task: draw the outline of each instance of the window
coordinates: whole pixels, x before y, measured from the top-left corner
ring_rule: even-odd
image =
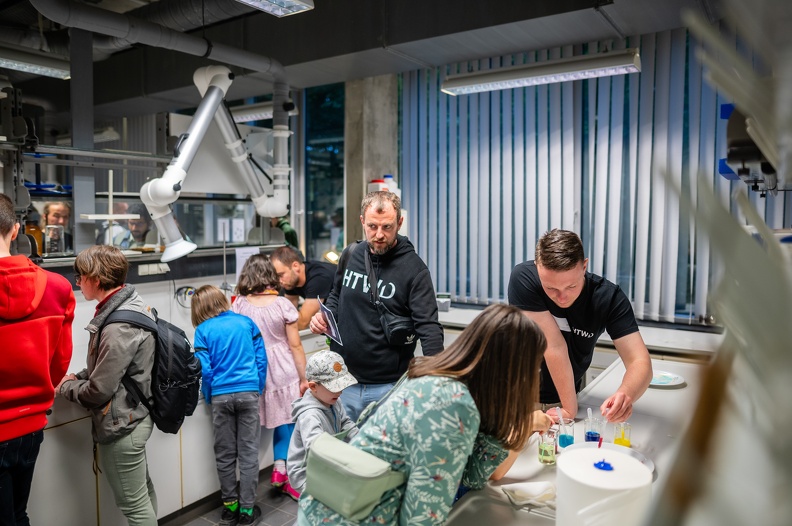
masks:
[[[341,251],[345,245],[343,237],[344,202],[344,84],[334,84],[307,89],[305,93],[306,149],[305,159],[306,225],[306,258],[311,259],[321,259],[328,250]]]

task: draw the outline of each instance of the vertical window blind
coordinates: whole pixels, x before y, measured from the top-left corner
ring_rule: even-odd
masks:
[[[743,182],[728,180],[717,174],[718,161],[726,155],[726,120],[720,118],[720,104],[730,102],[705,82],[701,66],[695,59],[695,43],[684,28],[630,38],[625,42],[599,42],[448,65],[440,68],[402,74],[402,144],[400,174],[404,205],[409,215],[409,234],[420,256],[426,261],[438,291],[448,291],[456,302],[479,304],[506,302],[510,270],[518,263],[533,258],[535,242],[548,229],[561,228],[577,231],[583,240],[591,271],[619,284],[631,298],[638,319],[695,322],[708,314],[707,297],[718,276],[718,263],[711,258],[707,237],[680,208],[676,194],[662,174],[695,200],[699,178],[704,178],[725,205],[733,210],[731,192]],[[438,90],[444,75],[522,64],[627,47],[641,48],[642,73],[453,97]],[[792,200],[783,193],[762,199],[752,191],[750,198],[771,228],[789,227],[792,220]]]

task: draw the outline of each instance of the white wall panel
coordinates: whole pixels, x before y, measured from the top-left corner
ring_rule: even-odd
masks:
[[[549,100],[547,108],[548,112],[548,135],[549,141],[548,145],[549,181],[549,201],[550,205],[549,222],[550,228],[560,228],[562,224],[562,212],[563,192],[562,179],[563,159],[562,155],[563,139],[561,120],[562,109],[561,104],[561,83],[556,83],[548,85],[548,94]],[[553,48],[549,55],[549,60],[557,60],[561,58],[561,48]]]
[[[83,418],[44,431],[44,438],[36,464],[27,511],[32,525],[59,524],[65,526],[86,526],[97,525],[97,496],[93,470],[93,445],[91,437],[91,420],[84,412]]]
[[[527,184],[525,176],[526,164],[526,156],[525,103],[526,90],[521,88],[513,90],[513,175],[513,197],[514,209],[512,229],[513,228],[514,249],[512,261],[522,261],[530,258],[526,254],[531,251],[528,243],[527,220],[528,208],[533,206],[526,200],[526,188]],[[524,55],[520,54],[515,64],[523,63]],[[505,257],[504,264],[511,263]]]
[[[576,168],[579,164],[577,157],[577,148],[579,141],[576,140],[575,119],[576,110],[574,90],[576,83],[567,82],[560,85],[561,94],[559,104],[559,110],[561,114],[561,133],[560,137],[561,145],[561,183],[560,187],[561,201],[561,216],[560,227],[569,230],[576,230],[575,221],[575,212],[577,207],[575,178]],[[573,55],[572,46],[567,46],[562,49],[562,56],[566,58]]]
[[[442,97],[438,89],[437,95],[438,117],[438,150],[436,155],[438,166],[437,191],[437,208],[438,212],[437,223],[438,236],[437,263],[437,273],[434,277],[435,288],[439,291],[446,291],[450,289],[448,281],[449,255],[449,239],[452,234],[449,228],[449,216],[450,212],[449,201],[449,177],[448,132],[451,127],[447,126],[449,97]]]
[[[549,125],[548,120],[549,108],[548,85],[541,85],[535,88],[537,93],[536,106],[537,125],[536,129],[537,143],[536,157],[537,161],[537,198],[536,202],[537,210],[537,231],[539,235],[551,229],[549,210],[550,206],[549,161]],[[543,50],[537,53],[538,62],[548,61],[548,52]]]
[[[498,283],[499,289],[489,295],[492,300],[496,301],[501,298],[505,298],[507,294],[507,288],[512,266],[511,262],[515,260],[514,253],[514,238],[513,234],[514,220],[515,202],[513,163],[514,138],[512,118],[514,114],[513,105],[514,90],[504,90],[501,95],[501,113],[502,117],[501,130],[502,143],[501,156],[502,184],[499,192],[493,192],[493,206],[500,208],[499,218],[493,226],[494,233],[499,239],[501,249],[499,255],[493,250],[491,256],[492,265],[496,268],[500,266],[500,279]],[[493,276],[493,284],[497,283]],[[503,227],[498,229],[498,224]]]
[[[486,210],[482,209],[482,215],[489,218],[488,225],[482,227],[486,235],[480,248],[481,264],[479,275],[480,293],[478,297],[488,304],[493,296],[499,297],[499,289],[501,270],[499,263],[502,252],[502,246],[500,241],[503,225],[501,219],[500,201],[502,182],[502,145],[504,138],[501,127],[501,101],[504,91],[496,91],[488,94],[489,102],[488,106],[489,116],[487,130],[483,135],[489,148],[487,155],[486,176],[483,187],[485,191],[482,196],[482,200],[485,204]],[[495,59],[493,64],[500,68],[500,59]]]
[[[489,248],[491,239],[490,226],[492,219],[490,215],[490,169],[491,149],[490,136],[491,100],[495,93],[483,93],[478,95],[478,144],[479,154],[477,158],[478,171],[477,175],[478,191],[475,200],[477,207],[475,214],[479,219],[477,226],[477,239],[475,243],[471,243],[472,259],[475,265],[471,270],[471,275],[475,277],[475,288],[473,292],[473,298],[476,303],[487,303],[489,290],[488,280],[490,272],[489,257]],[[487,61],[481,61],[482,69],[490,69]]]
[[[616,76],[611,79],[610,129],[607,180],[607,195],[606,224],[604,230],[606,234],[604,276],[614,282],[618,282],[619,245],[620,241],[622,209],[622,182],[624,170],[624,139],[623,135],[624,127],[624,94],[625,76]]]
[[[610,92],[611,80],[608,76],[589,83],[590,90],[596,86],[596,102],[597,106],[596,132],[590,128],[588,133],[595,133],[596,139],[594,171],[590,175],[589,188],[593,189],[592,242],[588,249],[590,270],[598,274],[603,275],[605,271],[605,248],[606,230],[610,226],[606,224],[607,214],[608,164],[609,160],[610,115]],[[588,125],[593,126],[594,122]]]

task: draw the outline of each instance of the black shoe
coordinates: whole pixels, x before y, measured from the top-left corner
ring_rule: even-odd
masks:
[[[239,507],[236,512],[232,511],[224,505],[221,514],[221,519],[218,526],[237,526],[239,522]]]
[[[261,511],[258,505],[254,505],[252,514],[249,515],[245,513],[239,513],[239,526],[255,526],[260,522],[261,518]]]

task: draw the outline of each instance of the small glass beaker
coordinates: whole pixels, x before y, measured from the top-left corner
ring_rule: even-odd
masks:
[[[44,234],[44,254],[57,254],[65,252],[65,244],[64,227],[60,225],[47,225]]]
[[[616,445],[620,445],[626,447],[631,447],[631,424],[624,422],[619,423],[615,423],[614,428],[613,443]]]
[[[602,420],[595,417],[585,419],[584,424],[585,433],[584,437],[586,442],[597,442],[600,440],[602,431]]]
[[[550,465],[555,464],[556,460],[556,448],[557,434],[555,428],[551,428],[539,435],[538,450],[538,458],[540,463]]]
[[[574,426],[575,422],[574,419],[569,418],[565,418],[555,426],[553,426],[558,428],[558,449],[562,450],[570,445],[574,444]]]

